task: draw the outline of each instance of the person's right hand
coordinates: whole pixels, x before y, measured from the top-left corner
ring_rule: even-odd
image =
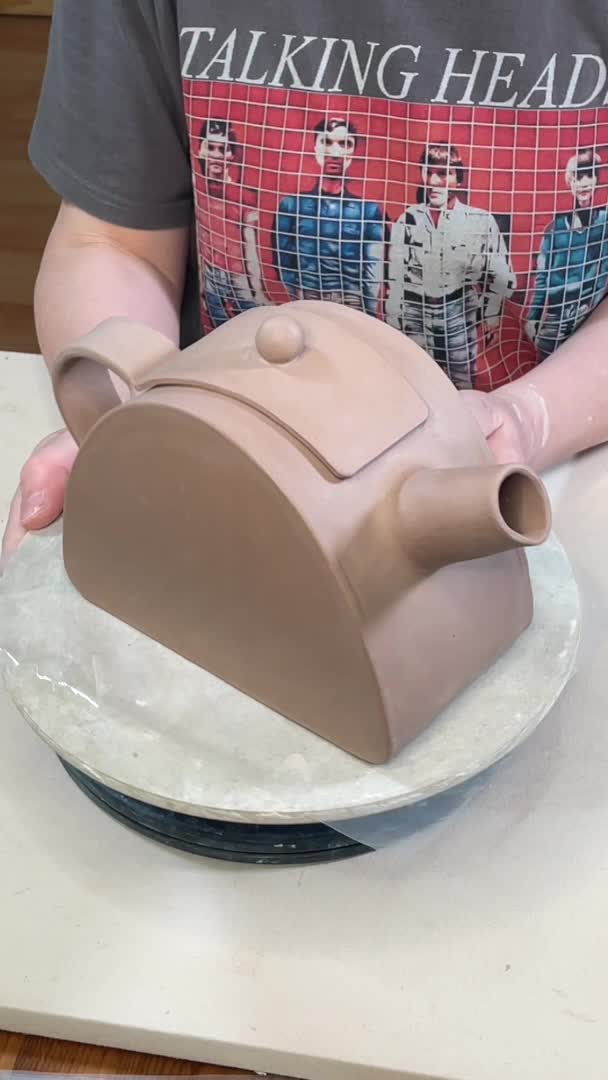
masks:
[[[77,445],[69,432],[61,431],[48,437],[37,446],[22,469],[20,484],[12,503],[2,545],[0,572],[14,553],[28,532],[43,529],[53,523],[62,514],[67,481],[78,451]]]

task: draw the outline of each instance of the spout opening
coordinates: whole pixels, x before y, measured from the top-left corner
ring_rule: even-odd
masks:
[[[533,546],[541,544],[546,540],[550,529],[550,513],[548,501],[543,485],[534,475],[523,469],[513,469],[504,476],[499,486],[498,495],[498,508],[503,527],[514,539],[526,546]]]

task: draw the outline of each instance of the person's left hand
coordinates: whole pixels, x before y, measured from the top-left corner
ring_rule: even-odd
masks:
[[[531,464],[534,436],[533,428],[520,404],[516,404],[495,391],[487,393],[473,390],[464,390],[460,392],[479,425],[497,462],[501,464]]]

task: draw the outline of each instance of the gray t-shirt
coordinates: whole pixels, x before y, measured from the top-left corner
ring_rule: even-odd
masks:
[[[603,0],[538,1],[402,0],[311,0],[270,4],[269,0],[55,0],[48,67],[31,144],[32,163],[64,199],[109,222],[145,230],[192,225],[192,264],[184,308],[184,336],[187,341],[254,305],[306,298],[338,301],[385,320],[423,345],[459,387],[488,389],[519,376],[555,350],[602,300],[608,287],[608,24]]]

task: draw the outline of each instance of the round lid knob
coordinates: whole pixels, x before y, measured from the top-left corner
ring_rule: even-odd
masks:
[[[291,361],[303,352],[305,345],[304,333],[302,327],[293,317],[285,315],[277,315],[269,318],[258,329],[255,342],[259,354],[269,363],[283,364]]]

